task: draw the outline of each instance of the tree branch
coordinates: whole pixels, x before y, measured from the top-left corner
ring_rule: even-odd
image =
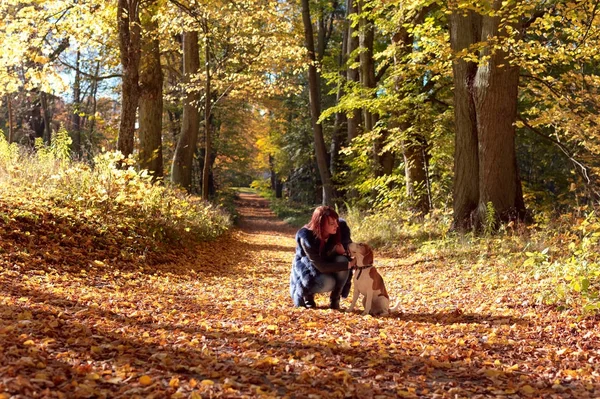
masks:
[[[565,145],[554,139],[544,134],[537,129],[528,124],[526,120],[519,115],[516,118],[520,121],[531,131],[537,135],[559,147],[559,148],[576,167],[576,169],[581,177],[589,184],[591,180],[588,174],[588,168],[580,162],[575,159],[572,153]]]
[[[116,78],[122,78],[122,74],[113,74],[102,76],[96,76],[86,72],[64,61],[59,57],[58,56],[58,61],[63,65],[71,69],[80,73],[88,78],[93,81],[99,81],[107,79]]]

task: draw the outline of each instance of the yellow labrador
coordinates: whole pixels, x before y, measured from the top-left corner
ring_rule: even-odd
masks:
[[[356,268],[353,279],[354,288],[352,302],[349,311],[353,311],[360,293],[363,295],[363,301],[364,311],[362,314],[384,315],[397,310],[399,306],[399,303],[391,309],[389,307],[389,296],[386,290],[383,279],[373,264],[373,252],[370,246],[364,243],[350,243],[348,248],[351,256],[356,258]]]

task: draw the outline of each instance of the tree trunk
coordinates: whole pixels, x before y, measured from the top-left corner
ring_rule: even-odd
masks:
[[[91,95],[92,106],[91,113],[90,122],[88,127],[89,137],[90,142],[94,132],[96,120],[97,102],[98,80],[100,68],[100,62],[98,61],[96,65],[93,82],[92,80]]]
[[[375,62],[373,58],[374,34],[374,25],[372,21],[368,20],[364,14],[372,10],[370,6],[366,6],[364,0],[358,0],[358,12],[362,15],[359,24],[359,44],[361,51],[359,56],[360,62],[360,81],[363,87],[368,89],[372,89],[376,87],[375,72]],[[377,116],[366,109],[363,109],[364,127],[365,131],[372,131],[377,120]]]
[[[305,34],[306,46],[308,51],[309,61],[309,68],[308,72],[309,82],[309,94],[311,113],[311,119],[315,144],[315,150],[319,172],[321,178],[323,195],[322,202],[325,206],[333,203],[333,189],[327,159],[327,154],[323,134],[322,125],[317,122],[321,112],[320,99],[320,92],[319,77],[316,64],[313,30],[310,14],[309,4],[308,0],[302,0],[302,11]]]
[[[348,132],[348,142],[351,142],[354,138],[358,136],[358,127],[361,122],[361,112],[358,108],[352,111],[352,116],[348,118]],[[349,23],[347,36],[348,38],[347,57],[350,61],[352,55],[359,47],[359,38],[353,33],[358,30]],[[359,70],[356,68],[347,68],[347,80],[350,82],[360,82],[360,77]],[[350,16],[357,13],[357,8],[354,0],[347,0],[347,20],[350,21]],[[351,63],[359,62],[359,57],[355,55]]]
[[[454,99],[455,140],[454,169],[453,206],[454,213],[453,229],[463,231],[471,228],[474,222],[473,217],[479,201],[479,171],[477,127],[475,105],[471,95],[477,67],[476,63],[457,58],[453,63]],[[450,34],[452,51],[459,52],[478,42],[481,35],[481,16],[472,11],[466,11],[466,17],[462,9],[452,14]]]
[[[371,10],[372,6],[362,0],[358,1],[358,10],[361,15],[360,22],[359,44],[361,49],[360,56],[360,80],[363,87],[368,90],[376,89],[377,84],[375,72],[374,48],[375,34],[374,22],[367,17]],[[373,156],[375,167],[375,175],[380,176],[393,173],[394,155],[389,151],[383,151],[386,140],[389,135],[388,131],[382,130],[379,137],[373,142]],[[372,131],[375,127],[379,119],[379,115],[364,108],[363,111],[364,131]],[[374,92],[371,96],[375,98]]]
[[[209,181],[212,162],[211,159],[212,148],[211,125],[211,106],[212,94],[211,81],[210,60],[211,62],[207,21],[204,21],[204,25],[206,38],[205,43],[205,71],[206,75],[205,88],[205,112],[204,116],[205,124],[205,153],[202,177],[202,199],[207,200],[209,199],[210,187]]]
[[[345,141],[345,136],[347,137],[347,131],[344,135],[344,132],[347,128],[347,118],[345,112],[337,112],[335,117],[330,154],[330,172],[332,177],[334,177],[339,173],[340,159],[340,151]],[[343,30],[342,35],[342,47],[338,62],[340,81],[338,85],[336,96],[336,103],[339,103],[344,94],[342,82],[347,73],[343,69],[347,59],[348,35],[348,23],[346,20],[345,23],[346,29]]]
[[[162,178],[163,174],[163,163],[162,144],[163,78],[160,60],[159,41],[156,35],[158,31],[158,23],[152,19],[154,11],[144,17],[145,30],[149,32],[148,37],[144,38],[142,47],[143,57],[141,61],[140,76],[139,132],[140,144],[140,167],[149,171],[155,180]]]
[[[410,133],[411,124],[410,119],[407,115],[402,115],[396,112],[394,116],[399,121],[397,124],[398,128],[406,134],[406,139],[402,140],[402,150],[404,159],[405,175],[405,184],[407,197],[412,201],[411,208],[414,210],[423,214],[427,214],[430,209],[430,198],[428,188],[429,183],[427,173],[427,147],[425,138],[421,134]],[[392,40],[398,47],[398,52],[394,57],[394,65],[400,65],[400,59],[402,59],[413,50],[413,37],[406,28],[401,27],[397,33],[393,36]],[[425,15],[425,11],[421,11],[414,21],[415,24],[421,23]],[[395,84],[397,91],[402,83],[396,77]]]
[[[521,219],[526,215],[520,180],[518,176],[515,143],[515,124],[517,113],[519,67],[510,66],[507,53],[499,49],[493,52],[486,48],[481,55],[490,57],[488,62],[478,67],[474,83],[474,98],[477,122],[479,157],[479,197],[477,213],[478,224],[484,221],[492,215],[487,215],[487,204],[490,203],[494,206],[495,218],[504,221],[511,219]],[[504,34],[498,30],[500,17],[483,16],[482,25],[482,39]],[[499,8],[501,2],[497,0],[494,8]]]
[[[121,63],[123,70],[122,85],[121,108],[121,117],[117,145],[117,149],[126,157],[133,154],[136,116],[139,99],[139,73],[140,51],[140,38],[141,30],[139,14],[139,0],[118,0],[117,19],[119,30],[119,43]]]
[[[9,144],[13,142],[14,138],[14,127],[13,112],[11,94],[7,94],[6,97],[7,104],[8,108],[8,142]]]
[[[460,59],[454,62],[453,67],[455,90],[454,94],[456,138],[455,142],[454,229],[481,228],[483,224],[495,226],[498,220],[521,219],[526,215],[516,160],[514,124],[517,112],[519,69],[510,65],[506,53],[501,49],[484,48],[480,56],[490,58],[480,66]],[[477,15],[470,10],[465,17],[460,10],[452,15],[451,32],[451,42],[453,50],[458,52],[479,41],[505,34],[498,29],[500,19],[496,17]],[[494,207],[494,215],[488,214],[488,203]],[[499,8],[501,1],[496,0],[494,4],[495,10]],[[494,220],[489,220],[492,215]]]
[[[44,91],[40,91],[40,100],[42,108],[42,114],[44,125],[43,140],[46,145],[50,145],[52,136],[51,117],[48,101],[47,95]]]
[[[76,69],[75,78],[73,86],[73,106],[71,118],[71,132],[73,139],[73,145],[74,153],[78,156],[82,156],[81,139],[81,130],[82,120],[80,115],[81,109],[81,82],[80,59],[81,53],[77,50],[76,61]]]
[[[412,134],[402,143],[405,168],[405,180],[407,197],[412,200],[411,206],[414,210],[423,214],[427,214],[430,209],[430,200],[428,188],[427,163],[427,144],[422,136]]]
[[[173,160],[171,176],[172,182],[181,186],[189,192],[191,190],[192,164],[198,138],[200,117],[198,107],[199,95],[197,91],[189,91],[184,101],[181,133],[178,140]],[[183,56],[184,74],[187,84],[190,84],[192,75],[198,73],[200,62],[199,57],[198,32],[186,32],[183,36]]]

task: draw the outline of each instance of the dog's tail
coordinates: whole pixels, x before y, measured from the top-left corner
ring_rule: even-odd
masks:
[[[394,313],[398,311],[400,307],[401,302],[399,299],[398,302],[394,305],[396,306],[391,307],[389,310],[390,313]]]

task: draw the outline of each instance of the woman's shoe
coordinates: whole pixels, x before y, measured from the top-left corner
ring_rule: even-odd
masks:
[[[305,307],[308,308],[316,308],[316,304],[314,298],[314,296],[310,295],[312,296],[305,296],[304,299]]]
[[[332,298],[330,302],[330,308],[332,309],[339,310],[340,308],[340,298],[338,297],[336,298]]]

